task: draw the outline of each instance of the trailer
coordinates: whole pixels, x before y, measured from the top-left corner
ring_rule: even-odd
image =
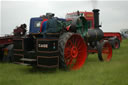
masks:
[[[16,37],[18,38],[24,36],[26,32],[26,28],[25,30],[26,26],[26,24],[21,24],[20,26],[13,30],[13,35],[9,35],[1,36],[0,39],[0,61],[3,62],[13,62],[14,60],[13,54],[14,40],[13,38]]]
[[[6,62],[7,61],[8,63],[9,59],[5,59],[7,58],[6,55],[7,57],[10,52],[10,49],[12,48],[13,40],[13,36],[11,35],[7,35],[9,36],[4,36],[0,37],[0,61]],[[10,61],[11,61],[11,60],[10,59]],[[10,47],[10,46],[11,46],[11,47]]]
[[[59,17],[54,17],[54,14],[50,13],[45,15],[49,18],[47,18],[47,22],[45,23],[41,21],[43,21],[42,17],[35,17],[30,19],[30,23],[29,34],[26,34],[26,26],[27,25],[23,24],[15,29],[14,30],[14,35],[10,38],[12,39],[9,40],[13,42],[7,44],[7,45],[10,50],[9,52],[4,51],[1,51],[2,56],[1,57],[5,56],[5,60],[10,59],[11,62],[11,59],[13,63],[30,65],[35,68],[61,68],[65,69],[72,70],[80,69],[84,64],[87,58],[88,54],[93,53],[97,53],[100,61],[110,61],[112,57],[112,46],[110,43],[109,39],[105,37],[105,33],[100,29],[101,25],[99,25],[99,9],[95,9],[91,12],[81,12],[71,13],[67,14],[67,15],[66,19],[58,18]],[[40,32],[41,26],[43,24],[42,29],[44,29],[43,26],[46,25],[46,29],[42,32]],[[4,45],[0,50],[5,49]],[[5,42],[8,42],[7,39],[5,39]],[[0,43],[2,39],[1,37],[0,41]]]

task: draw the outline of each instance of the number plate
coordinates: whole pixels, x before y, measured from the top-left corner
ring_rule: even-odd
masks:
[[[48,44],[38,44],[38,47],[43,48],[48,48]]]

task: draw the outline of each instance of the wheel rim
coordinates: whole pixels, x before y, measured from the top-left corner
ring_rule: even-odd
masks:
[[[111,46],[108,42],[104,44],[102,50],[102,57],[104,61],[110,61],[112,57],[112,47]]]
[[[64,59],[66,64],[69,69],[74,69],[72,70],[78,69],[83,66],[84,63],[86,59],[87,55],[87,47],[83,39],[80,35],[75,34],[73,35],[67,40],[64,51]]]
[[[119,46],[118,42],[115,42],[115,48],[118,48]]]

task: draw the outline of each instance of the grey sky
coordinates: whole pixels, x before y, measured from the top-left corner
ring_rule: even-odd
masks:
[[[26,23],[28,27],[27,29],[29,29],[29,22],[31,17],[37,17],[46,13],[47,12],[53,12],[58,17],[62,17],[64,18],[67,12],[74,12],[78,10],[81,11],[93,11],[91,10],[95,7],[93,6],[92,5],[92,0],[88,1],[38,1],[31,0],[27,1],[1,1],[1,16],[0,21],[1,19],[0,30],[0,34],[10,34],[16,26],[18,26],[21,24]],[[103,31],[108,32],[118,32],[121,30],[119,29],[128,28],[128,1],[98,1],[96,7],[100,9],[100,22],[102,22],[102,27]]]

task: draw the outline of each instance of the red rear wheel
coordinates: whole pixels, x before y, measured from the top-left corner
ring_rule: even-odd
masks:
[[[86,59],[87,55],[87,46],[83,39],[80,35],[76,34],[72,34],[68,37],[67,38],[67,39],[65,43],[64,44],[64,49],[63,54],[64,52],[64,56],[63,59],[64,57],[64,61],[65,63],[67,68],[73,70],[78,69],[83,66],[84,63]]]

